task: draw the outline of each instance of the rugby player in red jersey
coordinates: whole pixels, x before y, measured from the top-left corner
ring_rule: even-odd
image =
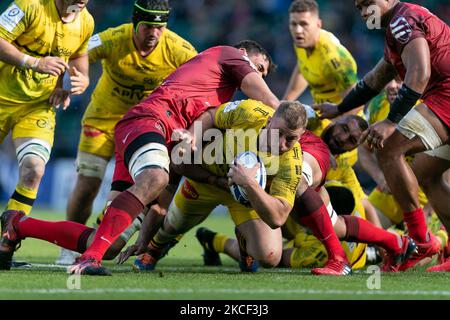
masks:
[[[157,198],[168,183],[170,158],[169,153],[175,143],[172,135],[174,131],[186,128],[207,109],[218,106],[230,100],[239,87],[248,97],[258,100],[276,109],[280,102],[270,90],[263,79],[273,67],[271,57],[257,42],[246,40],[234,46],[219,46],[210,48],[185,63],[174,72],[146,99],[129,110],[115,127],[116,161],[112,188],[122,192],[116,196],[106,211],[105,216],[91,244],[70,270],[71,273],[95,275],[109,275],[109,271],[100,264],[106,251],[146,206],[150,204]],[[61,234],[61,225],[53,227],[50,223],[30,218],[24,218],[22,213],[17,211],[5,211],[1,217],[2,227],[2,236],[0,246],[0,268],[9,269],[14,250],[21,239],[38,235],[40,239],[49,240],[56,243],[70,243],[69,249],[76,250],[79,240],[86,238],[86,234],[91,228],[67,222],[65,234]],[[46,233],[41,232],[45,224]]]
[[[371,126],[367,133],[368,144],[378,149],[377,156],[390,189],[404,212],[404,218],[410,234],[418,246],[418,254],[414,255],[401,266],[400,270],[406,270],[424,258],[432,256],[439,251],[439,241],[428,231],[424,215],[418,200],[418,181],[412,170],[405,161],[405,156],[426,151],[427,157],[419,157],[413,166],[424,186],[424,190],[431,204],[449,231],[450,225],[450,209],[449,205],[450,191],[447,184],[443,182],[443,174],[450,166],[450,148],[449,143],[450,125],[450,29],[448,25],[426,9],[420,6],[395,0],[355,0],[356,6],[364,20],[368,22],[373,21],[373,13],[379,13],[382,28],[386,29],[385,53],[384,58],[358,84],[339,105],[323,104],[315,107],[322,112],[323,117],[331,118],[367,102],[381,91],[384,86],[398,74],[404,83],[392,105],[387,119]],[[450,259],[441,266],[433,267],[428,271],[450,271]],[[420,98],[422,103],[412,108]]]

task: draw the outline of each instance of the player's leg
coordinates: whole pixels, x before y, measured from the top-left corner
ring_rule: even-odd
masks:
[[[413,169],[431,205],[443,223],[447,230],[450,230],[450,185],[446,178],[445,173],[450,169],[450,146],[448,145],[438,148],[442,150],[442,157],[433,156],[438,149],[428,152],[417,154],[413,163]],[[446,152],[448,158],[444,158],[443,152]]]
[[[329,201],[323,199],[320,194],[308,186],[304,186],[302,181],[297,192],[297,194],[293,210],[290,215],[296,222],[309,228],[313,233],[324,245],[328,254],[329,260],[324,268],[311,270],[315,274],[348,275],[351,271],[345,252],[336,234],[334,225],[338,216],[334,211]],[[325,203],[328,202],[328,209]]]
[[[448,129],[432,111],[423,104],[419,104],[406,115],[399,123],[395,132],[386,140],[384,148],[377,152],[377,156],[382,170],[385,176],[389,187],[400,206],[404,212],[404,220],[408,228],[410,236],[416,240],[419,252],[403,264],[401,269],[404,270],[415,265],[415,263],[424,258],[434,255],[439,251],[440,243],[428,230],[424,214],[419,202],[418,196],[419,188],[418,181],[411,168],[407,163],[405,159],[405,155],[412,155],[427,150],[435,149],[449,142],[449,134]]]
[[[101,261],[106,251],[114,242],[128,227],[144,208],[157,198],[167,185],[169,181],[169,168],[170,158],[166,143],[170,138],[170,133],[167,127],[164,131],[166,135],[162,135],[161,123],[157,117],[149,117],[141,119],[119,122],[115,129],[116,161],[114,182],[117,176],[127,175],[127,181],[133,185],[116,197],[107,208],[105,214],[92,243],[79,259],[79,263],[72,267],[71,272],[75,273],[80,272],[84,274],[105,275],[105,270],[101,265]]]
[[[45,105],[37,105],[25,110],[20,110],[15,117],[12,132],[12,136],[19,166],[19,179],[14,192],[7,205],[6,210],[19,210],[29,214],[37,195],[40,183],[45,171],[45,166],[50,157],[51,147],[53,143],[55,122],[55,113]]]
[[[226,192],[219,189],[203,183],[199,183],[189,179],[183,178],[176,192],[172,202],[164,219],[163,225],[159,228],[147,247],[147,252],[141,255],[136,259],[133,268],[138,271],[150,271],[154,269],[157,262],[162,256],[165,248],[171,245],[172,242],[195,226],[201,223],[220,202],[221,196],[226,196]]]
[[[327,190],[334,208],[339,215],[335,224],[335,228],[340,239],[349,242],[372,244],[379,246],[386,250],[389,256],[388,257],[391,261],[386,261],[383,271],[397,271],[402,261],[411,255],[416,248],[415,243],[408,237],[401,237],[376,226],[370,222],[352,213],[356,210],[363,211],[362,204],[357,205],[357,200],[351,190],[345,187],[335,186],[327,186]]]
[[[238,244],[247,254],[258,262],[258,264],[266,268],[277,267],[281,259],[282,251],[282,243],[281,228],[271,229],[262,219],[252,219],[241,223],[236,226],[237,232],[236,230]],[[242,261],[243,256],[241,253],[241,263],[243,263],[246,268],[250,265],[247,261]]]
[[[447,145],[432,151],[416,155],[413,164],[413,169],[417,177],[419,182],[427,196],[433,208],[436,212],[446,229],[450,231],[450,205],[448,199],[450,199],[450,181],[449,177],[450,159],[450,146]],[[443,271],[450,272],[450,252],[447,239],[447,243],[443,243],[441,248],[442,252],[440,255],[439,264],[429,268],[426,271],[435,272]],[[440,230],[441,234],[446,232],[444,230]],[[441,238],[445,239],[445,235]]]

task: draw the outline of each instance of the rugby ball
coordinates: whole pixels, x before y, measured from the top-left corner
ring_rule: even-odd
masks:
[[[247,151],[240,154],[234,159],[234,163],[238,162],[248,168],[252,168],[258,163],[260,164],[260,168],[257,171],[255,175],[255,179],[261,187],[263,189],[265,189],[266,183],[266,172],[265,167],[263,162],[254,152]],[[248,207],[250,204],[245,190],[238,185],[232,184],[230,187],[231,194],[236,201]]]

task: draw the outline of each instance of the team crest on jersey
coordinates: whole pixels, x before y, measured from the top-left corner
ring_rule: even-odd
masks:
[[[392,34],[396,40],[402,44],[404,44],[408,42],[412,34],[412,28],[411,26],[406,19],[402,16],[401,16],[393,20],[390,24],[390,29]]]

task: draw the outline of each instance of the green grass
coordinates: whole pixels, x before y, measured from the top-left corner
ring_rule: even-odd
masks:
[[[202,251],[194,236],[195,230],[191,230],[158,266],[155,272],[143,274],[133,272],[130,260],[124,266],[117,266],[112,261],[104,264],[113,271],[113,277],[81,277],[81,290],[67,290],[68,276],[64,269],[48,266],[35,266],[31,269],[18,269],[0,272],[0,299],[190,299],[360,299],[450,299],[450,279],[448,274],[431,274],[416,270],[404,273],[381,275],[381,290],[369,290],[366,285],[369,275],[362,271],[351,276],[340,278],[311,276],[308,270],[273,269],[261,271],[255,274],[246,274],[240,273],[236,263],[230,259],[222,256],[223,267],[203,267]],[[24,260],[37,264],[52,264],[59,253],[59,247],[39,240],[26,239],[15,256],[17,260]],[[206,220],[204,225],[228,234],[234,233],[231,220],[226,217],[214,216]],[[36,217],[51,220],[60,220],[63,216],[38,213],[32,213]]]

